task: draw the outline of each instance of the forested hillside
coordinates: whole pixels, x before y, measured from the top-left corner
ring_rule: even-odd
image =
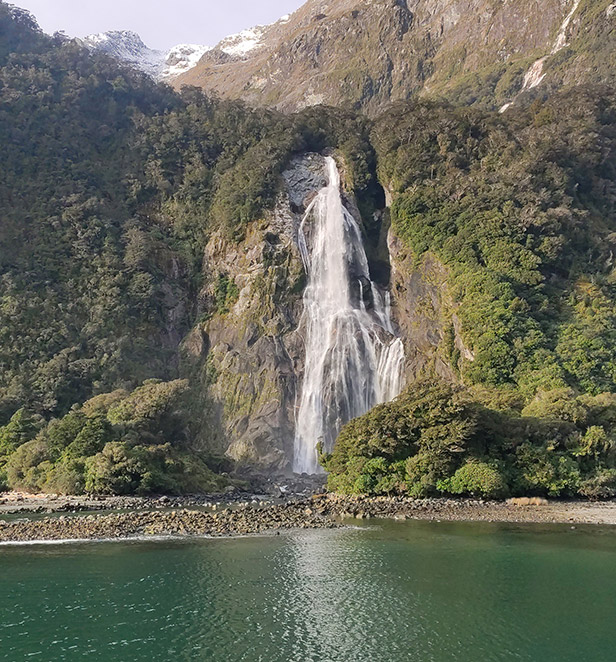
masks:
[[[184,407],[182,438],[186,447],[199,438],[198,451],[210,453],[201,415],[207,404],[202,377],[193,366],[182,366],[180,346],[189,329],[224,306],[219,294],[209,301],[198,296],[207,276],[202,267],[203,245],[215,230],[239,241],[246,225],[273,204],[279,185],[279,173],[292,152],[341,145],[360,179],[366,180],[365,155],[358,147],[365,136],[361,121],[342,113],[314,111],[290,119],[269,111],[251,111],[239,103],[211,100],[197,90],[186,89],[181,96],[107,57],[93,55],[72,41],[44,36],[28,15],[0,3],[0,139],[4,154],[0,191],[0,271],[0,425],[12,421],[0,446],[0,464],[25,440],[35,437],[46,444],[48,420],[60,418],[92,396],[134,388],[151,378],[165,382],[184,376],[193,377]],[[91,456],[104,449],[105,443],[131,437],[126,430],[114,431],[87,446]],[[22,420],[24,408],[36,417],[19,436],[10,431]],[[55,463],[63,455],[57,443],[55,452],[27,459]],[[22,483],[32,489],[43,486],[47,476],[37,476]]]
[[[291,116],[212,98],[191,87],[179,93],[62,37],[45,37],[29,16],[0,1],[0,143],[4,152],[0,183],[0,476],[12,487],[70,492],[176,492],[218,489],[224,482],[211,471],[232,468],[219,457],[233,441],[224,437],[224,417],[236,416],[247,427],[258,388],[241,375],[258,370],[235,346],[225,347],[220,361],[210,353],[210,336],[238,335],[249,348],[264,337],[274,345],[280,340],[281,302],[296,300],[305,282],[297,278],[292,291],[280,274],[279,239],[268,220],[284,195],[283,172],[294,156],[312,152],[334,153],[343,169],[346,196],[361,211],[367,251],[377,279],[385,285],[391,266],[395,315],[407,349],[409,390],[393,404],[384,405],[346,427],[332,456],[324,458],[334,488],[352,492],[479,493],[500,496],[510,493],[573,494],[601,497],[616,495],[616,299],[614,253],[616,249],[616,96],[608,86],[577,86],[526,105],[520,102],[503,114],[431,100],[395,104],[375,119],[322,105]],[[245,317],[249,297],[259,302],[259,324]],[[239,287],[238,254],[246,271],[260,276]],[[416,331],[430,326],[428,346],[416,341]],[[388,265],[387,232],[393,251]]]
[[[592,497],[616,495],[616,427],[616,299],[614,253],[616,249],[616,96],[609,88],[580,87],[504,115],[427,103],[394,107],[377,121],[372,135],[379,159],[379,176],[392,195],[392,229],[410,255],[404,268],[419,272],[427,260],[437,260],[447,274],[438,351],[465,389],[414,384],[397,403],[385,405],[346,427],[331,458],[325,458],[334,488],[350,491],[391,491],[403,485],[415,495],[476,492],[495,496],[512,493],[585,494]],[[428,301],[424,316],[436,315]]]

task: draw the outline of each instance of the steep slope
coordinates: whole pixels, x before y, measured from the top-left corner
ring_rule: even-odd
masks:
[[[578,86],[526,104],[531,91],[545,88],[565,57],[576,63],[575,14],[590,11],[583,2],[554,29],[543,65],[546,77],[503,113],[433,101],[400,101],[373,122],[347,110],[319,106],[292,115],[209,98],[191,87],[178,94],[141,73],[63,39],[44,36],[28,16],[0,3],[0,138],[5,151],[0,190],[0,468],[6,464],[12,486],[49,489],[154,490],[212,483],[202,458],[218,453],[255,469],[286,470],[291,466],[298,391],[305,371],[301,318],[306,279],[298,243],[298,223],[323,181],[323,156],[334,156],[341,171],[344,203],[360,226],[372,281],[391,289],[394,319],[405,345],[409,382],[437,374],[450,384],[433,392],[420,385],[396,406],[382,408],[345,434],[343,449],[369,442],[350,467],[367,486],[391,460],[395,479],[433,491],[462,467],[460,459],[508,468],[512,485],[531,485],[531,490],[576,493],[583,480],[597,480],[597,493],[616,492],[616,395],[616,272],[616,97],[608,86]],[[409,420],[421,417],[428,412],[402,451],[383,456],[381,445],[404,443]],[[241,48],[247,61],[264,46],[238,37],[228,48]],[[454,384],[466,386],[476,400],[459,408]],[[357,281],[358,301],[369,307],[364,269]],[[408,455],[421,436],[430,457]],[[539,50],[525,63],[525,72],[547,51]],[[487,434],[469,434],[480,419]],[[593,35],[599,53],[607,43]]]
[[[545,76],[541,85],[554,87],[581,82],[605,82],[613,78],[615,12],[610,0],[509,0],[311,0],[285,20],[260,31],[259,46],[246,53],[229,54],[217,47],[205,55],[196,67],[174,81],[178,88],[187,83],[233,98],[241,98],[252,104],[269,106],[288,111],[322,103],[360,109],[373,115],[393,101],[407,99],[417,94],[445,96],[457,103],[497,108],[512,101],[524,88],[525,75],[536,60],[545,56]]]
[[[57,418],[68,430],[51,453],[46,442],[27,447],[16,463],[55,463],[87,420],[69,413],[95,397],[94,414],[101,415],[143,382],[147,388],[135,396],[149,421],[176,404],[164,391],[151,393],[149,379],[168,381],[170,393],[181,393],[184,428],[177,425],[167,441],[189,443],[193,452],[224,453],[253,465],[286,467],[291,460],[288,436],[296,366],[285,354],[283,335],[295,329],[293,305],[301,298],[301,266],[288,219],[296,213],[279,177],[294,153],[339,148],[347,155],[348,173],[357,179],[356,190],[367,205],[373,183],[365,121],[331,111],[292,117],[246,109],[241,103],[212,101],[191,89],[180,97],[143,74],[91,53],[72,41],[44,36],[27,14],[16,13],[0,1],[0,135],[6,158],[0,187],[0,409],[0,463]],[[135,457],[131,449],[110,447],[108,456],[99,458],[101,467],[120,462],[159,463],[160,452]],[[97,439],[78,452],[97,452],[111,425],[124,425],[112,414]],[[153,439],[139,415],[125,422],[139,428],[136,439]],[[38,421],[17,435],[25,409]],[[43,468],[31,481],[47,484],[48,470]],[[82,467],[75,469],[83,485],[83,455],[77,455]]]

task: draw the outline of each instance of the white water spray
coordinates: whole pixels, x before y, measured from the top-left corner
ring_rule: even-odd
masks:
[[[341,426],[350,420],[365,413],[377,404],[391,400],[399,394],[403,384],[404,352],[402,341],[396,337],[390,315],[389,293],[382,293],[370,279],[368,263],[359,226],[343,203],[340,191],[340,176],[333,158],[327,156],[328,185],[322,189],[307,210],[299,231],[299,244],[309,281],[304,294],[306,345],[305,373],[296,423],[294,465],[295,472],[318,473],[319,469],[316,446],[321,441],[326,451],[331,451]]]

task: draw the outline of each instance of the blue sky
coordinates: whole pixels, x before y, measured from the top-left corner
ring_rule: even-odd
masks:
[[[168,0],[164,2],[148,0],[9,0],[13,4],[29,10],[36,16],[43,30],[50,33],[63,30],[70,36],[80,36],[115,29],[128,29],[139,33],[146,44],[152,48],[165,49],[179,43],[198,43],[213,46],[223,37],[254,25],[270,23],[300,7],[306,0]]]

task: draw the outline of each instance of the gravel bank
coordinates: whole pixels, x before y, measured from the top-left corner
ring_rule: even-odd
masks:
[[[216,494],[197,496],[167,497],[91,496],[65,496],[49,494],[33,494],[14,492],[5,493],[0,495],[0,516],[7,515],[35,513],[68,513],[119,510],[124,510],[181,509],[211,506],[223,502],[230,503],[255,499],[255,495],[249,495],[236,491],[223,494]],[[261,496],[256,499],[261,500],[266,497]]]
[[[59,516],[35,520],[0,521],[0,542],[13,542],[73,540],[114,539],[132,538],[143,536],[223,536],[257,534],[273,531],[307,528],[334,528],[339,525],[329,518],[318,513],[304,502],[261,507],[243,506],[236,509],[226,508],[219,512],[209,512],[189,510],[158,512],[137,512],[87,515],[74,517]]]
[[[350,497],[338,495],[318,495],[312,498],[316,511],[329,517],[366,519],[371,518],[438,520],[447,521],[473,521],[595,524],[616,525],[616,501],[600,502],[572,501],[550,501],[543,505],[516,505],[506,502],[465,499],[412,499],[401,497]]]
[[[471,521],[616,525],[616,502],[553,501],[540,505],[523,505],[501,502],[466,499],[412,499],[400,497],[354,497],[325,494],[276,504],[245,500],[231,507],[213,505],[213,511],[185,509],[171,510],[174,499],[155,500],[162,508],[152,510],[153,500],[139,500],[140,505],[151,509],[120,513],[46,517],[40,519],[0,521],[0,542],[109,539],[119,539],[143,536],[222,536],[260,534],[268,532],[304,528],[334,528],[349,520],[379,519],[450,521]],[[132,507],[133,499],[105,501],[107,507]],[[198,499],[200,506],[211,502],[211,497],[207,497],[207,503]]]

